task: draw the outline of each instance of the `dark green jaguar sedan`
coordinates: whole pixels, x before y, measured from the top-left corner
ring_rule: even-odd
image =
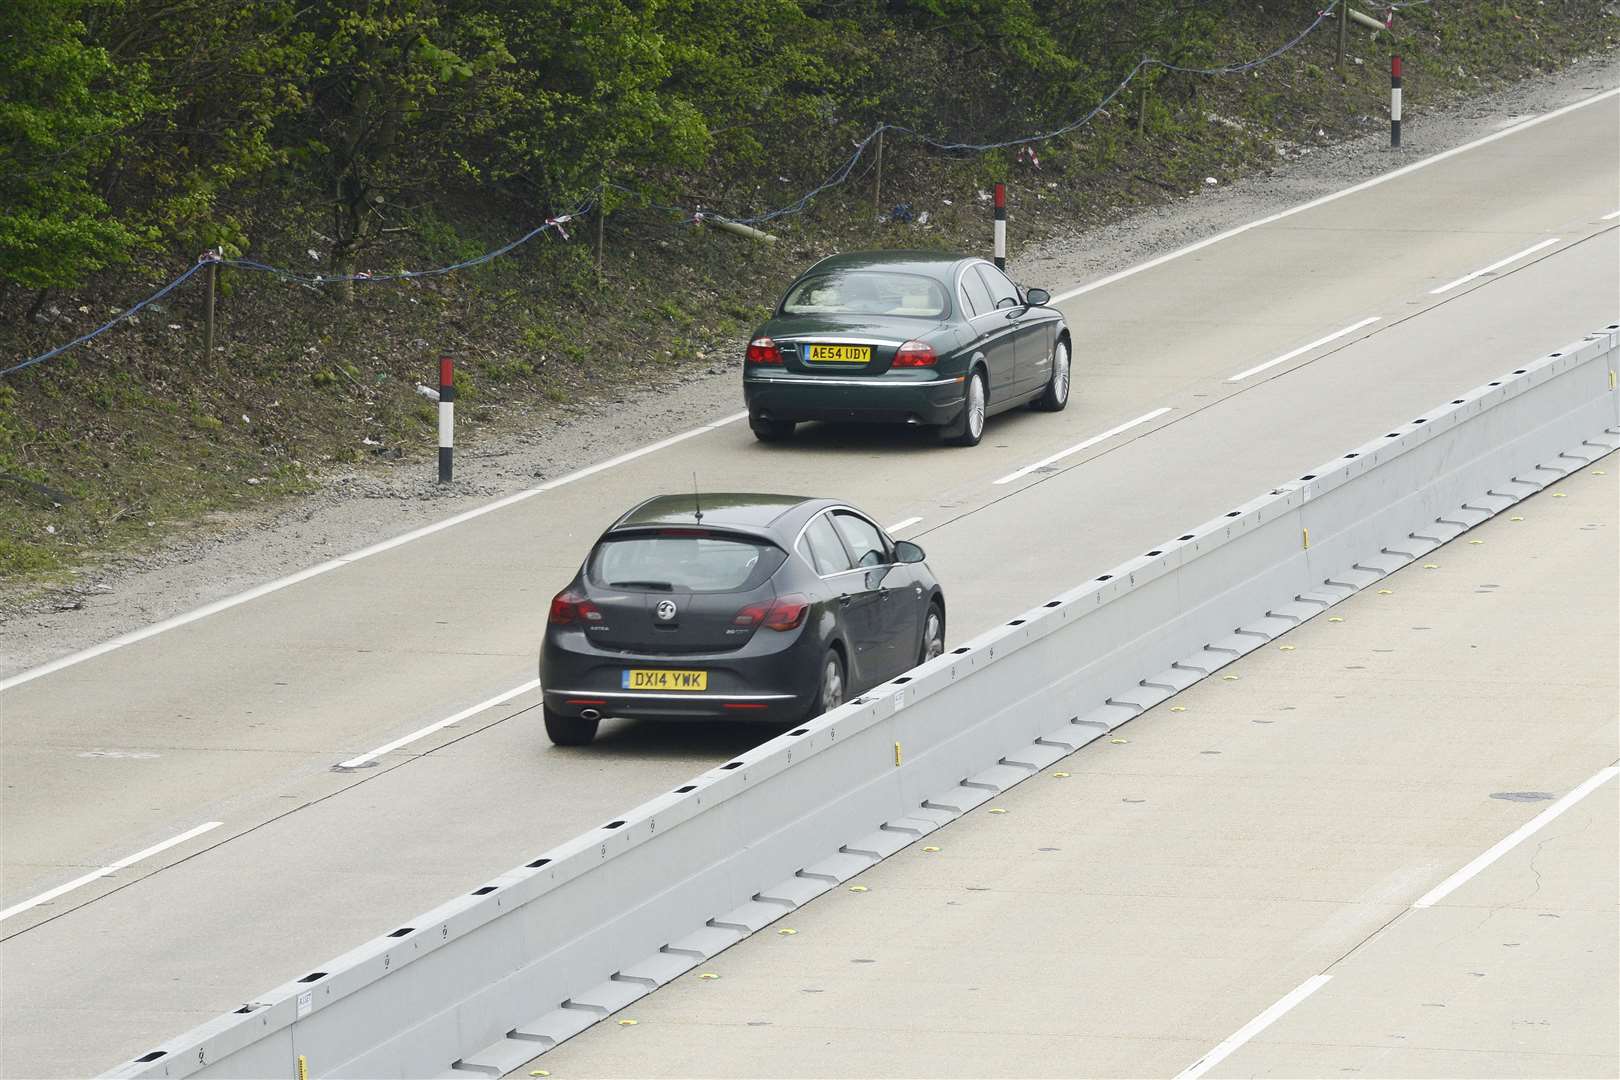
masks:
[[[759,327],[746,349],[744,389],[751,428],[761,441],[790,438],[798,422],[812,420],[887,422],[938,427],[944,441],[969,447],[981,441],[987,416],[1023,405],[1051,411],[1064,409],[1070,392],[1071,334],[1044,289],[1022,289],[985,259],[922,251],[882,251],[838,254],[818,262],[790,285],[771,319]]]

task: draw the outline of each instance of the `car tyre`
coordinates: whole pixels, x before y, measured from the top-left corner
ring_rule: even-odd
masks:
[[[924,621],[917,663],[922,664],[944,653],[945,618],[943,608],[936,599],[930,603]]]
[[[847,689],[846,676],[842,657],[836,649],[829,649],[825,654],[819,669],[817,694],[806,719],[813,718],[838,707],[844,702]]]
[[[764,442],[780,442],[792,438],[796,425],[795,421],[774,420],[751,414],[749,419],[750,427],[757,439]]]
[[[1063,410],[1067,405],[1070,393],[1072,375],[1069,342],[1060,338],[1055,346],[1050,378],[1043,394],[1032,403],[1032,408],[1041,411],[1057,412]]]
[[[599,725],[599,720],[564,715],[555,711],[548,706],[543,706],[543,715],[547,735],[553,744],[561,746],[580,746],[589,745],[595,738]]]
[[[968,378],[962,414],[956,421],[942,428],[942,440],[950,445],[963,446],[975,446],[981,441],[986,421],[986,388],[982,369],[974,369]]]

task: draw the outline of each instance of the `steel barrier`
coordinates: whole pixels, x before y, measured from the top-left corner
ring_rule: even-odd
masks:
[[[1619,323],[1475,389],[1058,597],[835,710],[734,759],[314,970],[105,1074],[114,1077],[253,1076],[500,1076],[1021,780],[1572,470],[1620,447]]]

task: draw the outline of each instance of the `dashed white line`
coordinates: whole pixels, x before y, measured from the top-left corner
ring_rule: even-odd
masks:
[[[1176,1080],[1196,1080],[1329,981],[1332,976],[1319,974],[1308,979],[1217,1046],[1202,1058],[1177,1075]]]
[[[176,836],[118,860],[101,868],[0,911],[0,922],[93,882],[210,831],[222,825],[219,821],[204,823]]]
[[[537,486],[513,494],[390,539],[231,596],[0,680],[0,692],[7,689],[140,641],[358,561],[373,556],[663,449],[745,418],[747,413],[743,411],[600,462]]]
[[[1012,482],[1067,457],[1113,437],[1136,426],[1149,422],[1173,410],[1169,407],[1161,407],[1117,426],[998,479],[993,482],[1000,485]]]
[[[1259,365],[1254,366],[1228,378],[1226,382],[1238,382],[1265,370],[1293,359],[1318,347],[1343,337],[1380,320],[1380,316],[1371,316]]]
[[[1398,178],[1577,110],[1619,95],[1620,89],[1611,89],[1459,146],[1291,208],[1247,223],[1174,251],[1058,294],[1052,298],[1052,303],[1060,303],[1254,229],[1321,206]]]
[[[1448,291],[1492,272],[1559,242],[1560,238],[1552,237],[1539,243],[1439,287],[1429,291],[1429,295],[1437,295]]]
[[[1534,818],[1479,856],[1413,903],[1413,909],[1429,908],[1441,900],[1496,861],[1514,847],[1538,831],[1604,783],[1620,773],[1620,767],[1610,765],[1590,778],[1558,800]]]
[[[536,678],[460,711],[365,753],[338,763],[337,768],[350,769],[359,768],[372,763],[378,758],[444,728],[459,722],[515,697],[538,688],[541,681]]]
[[[910,517],[888,527],[886,531],[891,535],[918,523],[924,520],[920,517]]]

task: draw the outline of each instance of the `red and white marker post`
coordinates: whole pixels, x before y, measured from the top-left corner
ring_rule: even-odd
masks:
[[[1391,124],[1391,148],[1399,148],[1401,144],[1402,77],[1402,57],[1398,54],[1393,54],[1391,66],[1391,104],[1390,108]]]
[[[454,361],[450,356],[441,356],[440,361],[439,390],[439,423],[438,480],[442,484],[451,482],[453,470],[453,439],[455,390],[453,380]]]
[[[994,187],[994,262],[998,269],[1005,269],[1006,235],[1006,195],[1004,183],[996,183]]]

